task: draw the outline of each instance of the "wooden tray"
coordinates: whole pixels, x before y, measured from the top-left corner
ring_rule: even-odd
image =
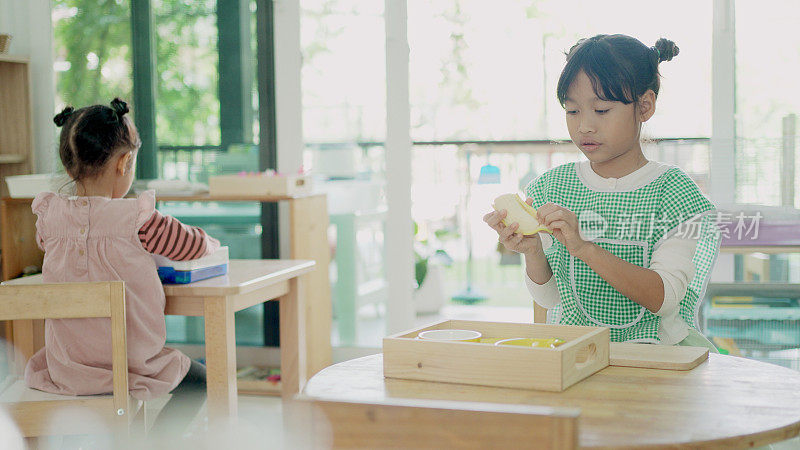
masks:
[[[689,370],[695,367],[707,359],[709,350],[703,347],[656,345],[629,343],[610,343],[610,365],[617,366],[675,370]]]
[[[609,362],[609,332],[608,328],[552,325],[449,320],[383,338],[384,377],[396,378],[553,391],[561,391],[607,366]],[[512,338],[517,337],[540,338],[561,338],[568,342],[554,349],[510,346],[498,346],[480,343],[431,341],[416,339],[418,332],[435,329],[467,329],[481,332],[484,338]]]

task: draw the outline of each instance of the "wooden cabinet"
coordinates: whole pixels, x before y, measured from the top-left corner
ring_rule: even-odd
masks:
[[[0,196],[4,197],[9,194],[4,180],[6,176],[32,173],[32,162],[33,136],[29,61],[24,57],[5,55],[0,55]]]
[[[33,136],[29,60],[23,57],[0,54],[0,197],[8,197],[8,190],[5,180],[5,176],[31,173],[32,163]],[[0,337],[11,338],[10,329],[4,322],[0,322]]]

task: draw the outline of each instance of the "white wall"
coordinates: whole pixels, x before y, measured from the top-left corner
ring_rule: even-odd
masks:
[[[56,159],[56,134],[57,130],[52,121],[55,105],[55,77],[53,69],[53,52],[51,16],[51,2],[47,0],[0,0],[0,32],[8,33],[13,36],[9,53],[28,57],[30,61],[34,140],[34,172],[46,172],[54,170],[57,166]]]

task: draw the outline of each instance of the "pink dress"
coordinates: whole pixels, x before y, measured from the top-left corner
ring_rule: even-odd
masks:
[[[155,211],[155,193],[149,190],[136,198],[114,199],[102,197],[73,197],[52,193],[40,193],[34,200],[32,208],[37,217],[37,239],[45,254],[42,271],[45,283],[110,281],[121,280],[125,282],[129,379],[130,392],[136,399],[147,400],[169,392],[186,376],[190,363],[189,358],[176,350],[164,347],[166,338],[164,313],[165,297],[155,264],[140,236],[140,228],[152,218],[165,218]],[[112,392],[110,320],[103,318],[90,319],[61,319],[47,320],[45,326],[45,346],[30,359],[25,370],[25,379],[29,387],[53,393],[79,395],[103,394]],[[210,253],[219,243],[208,237],[208,242],[195,257]],[[200,232],[205,242],[205,234]]]

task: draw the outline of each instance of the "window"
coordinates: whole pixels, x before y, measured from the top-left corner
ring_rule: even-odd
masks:
[[[299,3],[301,8],[302,86],[303,130],[306,147],[304,154],[305,167],[310,168],[319,179],[321,188],[327,193],[331,226],[330,236],[335,245],[331,274],[334,320],[333,346],[377,346],[385,333],[384,312],[386,293],[383,269],[384,249],[383,227],[385,212],[383,193],[385,166],[383,141],[386,134],[386,76],[384,2],[370,0],[304,0]]]
[[[663,84],[656,118],[646,128],[647,135],[655,138],[709,137],[711,129],[711,3],[698,3],[685,0],[673,3],[654,14],[653,5],[632,0],[566,2],[555,0],[528,2],[509,1],[454,0],[446,2],[430,1],[409,2],[408,19],[411,71],[412,137],[418,141],[453,140],[497,140],[568,139],[562,109],[555,97],[557,81],[565,62],[564,54],[578,39],[602,33],[624,33],[635,37],[652,46],[660,36],[674,40],[682,51],[673,62],[661,64]]]
[[[322,142],[340,142],[381,141],[385,135],[385,67],[383,2],[364,0],[340,1],[302,0],[301,5],[301,43],[303,54],[302,74],[304,139],[309,143]],[[319,171],[325,172],[326,167],[318,167]]]
[[[782,158],[784,146],[799,147],[796,135],[785,141],[783,125],[785,121],[797,123],[796,116],[800,110],[800,91],[795,76],[800,66],[800,36],[792,32],[794,25],[800,21],[800,12],[795,1],[772,1],[758,7],[750,2],[736,1],[735,5],[736,23],[736,70],[737,184],[736,193],[738,202],[781,205],[781,178],[793,176],[795,168],[783,167]],[[800,186],[796,183],[795,193]],[[795,199],[794,205],[800,205]]]

